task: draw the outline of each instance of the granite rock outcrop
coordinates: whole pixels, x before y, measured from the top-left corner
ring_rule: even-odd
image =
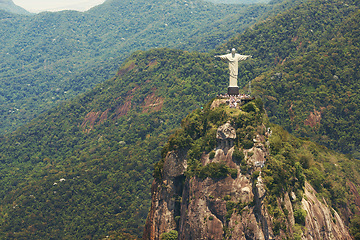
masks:
[[[161,179],[155,179],[152,185],[152,205],[146,223],[143,239],[157,240],[172,230],[177,230],[179,239],[183,240],[202,239],[216,240],[221,239],[256,239],[260,240],[293,238],[306,239],[351,239],[348,231],[340,216],[323,201],[316,199],[316,192],[307,181],[305,185],[304,196],[301,201],[301,207],[306,213],[304,226],[299,226],[294,216],[299,206],[295,207],[296,195],[292,192],[286,192],[283,196],[275,198],[282,211],[286,213],[281,226],[277,220],[276,214],[269,212],[266,199],[268,195],[267,189],[262,176],[262,170],[270,155],[268,139],[270,132],[263,123],[257,127],[258,131],[253,138],[253,144],[249,149],[239,148],[235,143],[237,130],[230,120],[216,128],[216,146],[210,153],[203,152],[201,156],[201,166],[217,163],[225,164],[229,169],[235,169],[237,173],[217,178],[209,177],[200,177],[196,175],[187,174],[188,162],[188,157],[187,149],[169,151],[164,160]],[[235,150],[245,157],[242,161],[238,161],[233,157]]]

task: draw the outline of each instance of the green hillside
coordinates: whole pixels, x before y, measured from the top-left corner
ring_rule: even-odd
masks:
[[[18,14],[22,14],[29,15],[30,13],[26,10],[21,7],[16,5],[12,0],[0,0],[0,10],[3,10],[11,13]]]
[[[241,72],[246,73],[242,79],[257,78],[253,82],[254,93],[262,97],[271,121],[280,124],[295,135],[303,137],[309,137],[313,140],[344,153],[349,153],[359,158],[360,145],[359,124],[360,117],[358,107],[360,103],[359,88],[359,6],[357,1],[349,1],[345,3],[341,1],[314,1],[299,6],[294,9],[258,25],[232,40],[220,49],[223,51],[230,46],[234,46],[253,56],[254,60],[250,65],[243,65]]]
[[[333,149],[352,154],[360,159],[360,107],[360,73],[358,67],[360,63],[359,46],[360,39],[359,30],[360,11],[358,11],[338,27],[329,41],[324,42],[320,47],[294,60],[286,62],[283,66],[277,68],[273,71],[262,76],[256,80],[261,95],[265,96],[272,121],[279,123],[299,136],[309,137],[314,140]],[[281,78],[273,77],[277,73],[281,73]]]
[[[225,93],[228,82],[227,65],[213,58],[214,54],[223,53],[229,48],[236,47],[240,53],[253,55],[253,59],[240,64],[240,86],[245,86],[252,79],[255,93],[263,97],[270,121],[280,124],[300,136],[308,136],[331,147],[348,152],[359,146],[356,127],[359,121],[357,96],[358,88],[357,84],[358,12],[357,2],[313,1],[257,25],[211,53],[202,53],[165,49],[156,49],[136,52],[124,62],[114,77],[70,101],[63,102],[16,131],[0,137],[0,239],[98,239],[108,235],[114,238],[128,238],[141,235],[143,226],[150,204],[150,184],[152,180],[153,165],[161,159],[161,150],[170,136],[189,112],[202,106],[219,93]],[[358,211],[359,187],[358,174],[359,164],[357,160],[339,155],[305,139],[295,139],[279,128],[274,126],[274,150],[275,164],[268,167],[277,170],[294,171],[287,168],[288,161],[293,160],[303,163],[305,175],[321,194],[349,219]],[[83,75],[79,73],[76,78],[67,79],[59,73],[48,70],[48,74],[58,74],[63,77],[59,85],[73,81],[78,88],[74,90],[39,83],[42,88],[52,89],[51,93],[63,96],[51,100],[51,95],[44,94],[44,107],[66,98],[65,92],[82,92],[87,86],[86,81],[101,82],[110,75],[106,64],[113,64],[112,68],[115,73],[119,52],[114,52],[114,58],[103,58],[104,64]],[[315,120],[321,110],[320,124],[315,121],[314,128],[305,124],[312,123],[308,118],[311,110]],[[351,224],[354,234],[359,230],[356,218]],[[33,93],[43,93],[31,83],[29,87]],[[9,86],[1,89],[1,97],[11,91]],[[15,75],[27,79],[28,75],[19,72]],[[340,141],[336,134],[350,138]],[[36,106],[31,105],[31,109],[36,116]],[[73,45],[69,44],[61,50],[66,51]],[[74,12],[64,12],[70,16]],[[11,120],[16,124],[16,116]],[[9,19],[16,17],[8,14]],[[77,56],[75,52],[68,56]]]
[[[115,77],[88,92],[41,115],[31,123],[0,139],[1,183],[1,208],[0,231],[3,237],[16,239],[26,237],[30,239],[48,238],[53,235],[56,239],[80,239],[86,237],[95,238],[125,232],[136,236],[140,236],[150,203],[149,187],[152,180],[153,164],[159,160],[161,149],[170,134],[189,111],[199,107],[217,94],[218,90],[226,88],[226,66],[220,67],[211,55],[185,52],[176,50],[160,49],[146,52],[138,52],[128,59]],[[67,180],[61,182],[62,177]]]
[[[208,0],[206,1],[218,4],[249,4],[264,3],[268,3],[271,1],[265,0]]]
[[[16,131],[0,138],[1,186],[0,225],[1,238],[12,239],[97,239],[110,236],[116,239],[127,239],[141,236],[146,216],[150,206],[150,184],[153,178],[154,164],[161,159],[161,151],[168,138],[178,127],[181,119],[194,109],[199,109],[183,121],[192,132],[196,128],[197,121],[210,116],[204,115],[196,117],[201,106],[219,93],[226,91],[227,81],[227,73],[226,64],[220,64],[210,54],[190,53],[178,50],[158,49],[144,52],[136,52],[122,66],[115,77],[97,86],[92,90],[41,115],[30,123]],[[358,208],[355,204],[355,198],[349,186],[359,186],[358,161],[341,156],[308,141],[295,139],[279,128],[272,125],[275,163],[268,167],[274,171],[286,172],[294,169],[287,169],[287,161],[293,159],[302,163],[309,181],[316,185],[317,190],[337,208],[344,211],[344,216],[351,217]],[[247,111],[252,111],[250,106]]]
[[[214,157],[218,143],[216,137],[218,127],[228,122],[236,129],[236,137],[234,141],[234,152],[232,156],[233,161],[240,165],[241,174],[247,175],[247,178],[256,179],[259,175],[259,171],[255,171],[247,162],[243,150],[254,147],[254,139],[258,136],[265,136],[261,142],[269,148],[270,155],[266,158],[266,162],[261,172],[266,188],[266,194],[263,200],[268,211],[274,218],[274,225],[272,229],[278,240],[283,238],[279,235],[280,231],[289,231],[288,239],[301,239],[301,235],[304,231],[305,222],[295,213],[295,228],[289,224],[287,219],[288,213],[284,208],[283,200],[285,195],[292,191],[296,196],[296,201],[291,201],[297,210],[301,209],[301,202],[304,195],[305,181],[309,182],[317,192],[317,197],[339,213],[344,222],[350,227],[353,235],[360,234],[359,218],[357,217],[360,211],[359,194],[356,189],[360,184],[360,161],[334,152],[323,146],[305,139],[299,139],[290,134],[278,125],[271,124],[264,110],[262,102],[259,98],[238,108],[230,108],[226,103],[215,108],[211,107],[212,100],[203,108],[194,110],[181,122],[181,128],[171,135],[162,152],[162,159],[155,165],[154,178],[161,183],[169,179],[164,169],[164,161],[168,152],[173,151],[177,154],[186,152],[186,162],[187,166],[184,174],[185,182],[192,181],[194,176],[203,179],[208,177],[217,180],[230,176],[234,178],[238,177],[238,169],[228,165],[228,162],[217,160],[207,164],[203,165],[208,155]],[[202,183],[197,189],[205,188],[208,183]],[[235,209],[244,207],[240,201]],[[270,134],[265,134],[265,129],[269,129]],[[194,193],[191,198],[196,198]],[[225,159],[229,160],[229,154]],[[306,216],[306,212],[302,216]]]
[[[358,67],[360,63],[359,46],[360,36],[358,31],[359,27],[360,12],[358,11],[337,28],[329,41],[323,42],[320,47],[307,53],[294,61],[290,61],[273,71],[282,73],[281,79],[272,80],[268,74],[259,86],[263,90],[262,94],[268,96],[267,105],[272,109],[271,115],[274,122],[282,122],[283,126],[300,136],[310,137],[314,140],[331,148],[346,153],[350,153],[360,159],[360,113],[359,109],[360,103],[359,91],[360,87],[360,73]],[[277,108],[273,108],[276,101]]]
[[[0,57],[2,61],[0,65],[0,133],[13,130],[30,120],[45,110],[92,88],[98,83],[102,82],[114,75],[120,63],[136,50],[143,50],[160,47],[174,47],[187,50],[198,50],[205,51],[214,47],[247,28],[261,18],[288,8],[297,2],[288,0],[277,4],[259,5],[216,5],[198,0],[188,2],[176,0],[110,0],[86,12],[66,11],[52,13],[45,12],[34,15],[16,15],[0,11]]]

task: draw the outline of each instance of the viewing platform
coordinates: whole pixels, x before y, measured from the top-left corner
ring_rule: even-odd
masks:
[[[226,103],[224,102],[228,103],[231,108],[235,108],[238,106],[240,106],[245,104],[255,99],[256,98],[247,94],[232,95],[224,94],[226,95],[219,94],[221,95],[217,95],[217,99],[222,100],[221,102]]]

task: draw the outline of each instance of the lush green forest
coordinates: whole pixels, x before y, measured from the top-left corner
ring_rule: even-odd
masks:
[[[254,101],[250,102],[238,109],[230,108],[226,103],[214,109],[210,109],[211,101],[201,109],[196,109],[182,120],[181,127],[170,137],[163,150],[161,159],[155,166],[154,176],[157,181],[162,180],[164,161],[167,151],[187,151],[187,169],[185,173],[186,178],[198,177],[204,179],[208,177],[218,179],[228,176],[237,177],[238,170],[220,162],[214,162],[203,166],[202,161],[203,154],[209,154],[210,158],[214,148],[216,148],[216,128],[230,121],[236,130],[236,136],[233,157],[234,162],[240,165],[241,173],[252,179],[256,179],[259,175],[259,171],[249,171],[249,167],[244,158],[244,154],[242,150],[252,148],[254,144],[253,139],[258,135],[263,135],[267,128],[271,128],[271,135],[266,137],[266,141],[269,141],[269,149],[270,155],[261,171],[267,193],[264,202],[270,214],[276,216],[274,225],[288,228],[285,211],[280,205],[277,198],[282,197],[290,192],[294,192],[297,200],[293,203],[296,207],[295,220],[299,228],[306,223],[298,216],[296,211],[300,212],[304,191],[305,181],[309,182],[317,192],[318,197],[325,199],[327,204],[337,211],[348,225],[351,218],[351,231],[353,235],[360,235],[360,222],[357,216],[360,211],[358,203],[359,194],[355,191],[353,186],[360,186],[360,160],[349,158],[330,150],[323,146],[305,139],[299,139],[290,134],[280,126],[270,123],[264,110],[262,101],[258,98]],[[301,230],[294,234],[295,239],[301,239]],[[274,226],[273,233],[279,232],[278,228]]]
[[[295,135],[303,137],[309,137],[313,140],[344,153],[351,154],[358,158],[360,149],[359,121],[360,117],[358,107],[360,103],[359,90],[359,14],[359,1],[349,1],[345,3],[341,1],[314,1],[301,5],[279,16],[257,25],[230,41],[219,49],[223,51],[227,48],[234,46],[247,54],[253,55],[253,61],[243,64],[240,71],[242,80],[254,79],[253,84],[254,95],[262,96],[271,121],[280,124]]]
[[[195,0],[190,2],[177,0],[108,0],[103,4],[93,8],[86,12],[66,11],[52,13],[45,12],[34,15],[17,15],[0,10],[0,56],[2,60],[0,66],[0,133],[13,130],[30,120],[45,110],[77,95],[112,77],[121,63],[135,50],[144,50],[159,47],[175,47],[181,49],[207,51],[224,42],[253,24],[260,19],[293,6],[297,1],[284,0],[284,2],[273,4],[249,5],[221,5]]]
[[[2,239],[47,239],[94,239],[109,236],[116,239],[131,239],[141,235],[150,203],[150,187],[154,166],[161,158],[161,152],[170,134],[176,130],[181,119],[186,117],[182,125],[195,139],[199,138],[194,148],[193,160],[196,164],[196,154],[204,150],[209,151],[212,141],[206,133],[206,128],[198,132],[196,125],[206,121],[201,119],[210,118],[217,126],[227,119],[226,111],[213,114],[201,114],[200,107],[227,86],[227,66],[216,61],[210,54],[190,53],[178,50],[157,49],[145,52],[140,51],[133,54],[122,66],[115,77],[97,86],[92,90],[56,107],[41,115],[30,123],[11,134],[8,134],[0,138],[1,184],[0,230]],[[334,206],[341,204],[344,196],[349,196],[349,207],[353,200],[346,185],[334,193],[332,188],[346,180],[333,184],[334,171],[341,176],[347,173],[353,183],[358,185],[358,162],[334,154],[325,149],[306,141],[306,145],[312,146],[301,150],[304,156],[297,155],[299,140],[295,140],[282,130],[274,130],[274,152],[284,155],[289,154],[306,165],[310,182],[314,181],[324,196],[335,202]],[[257,124],[262,118],[261,103],[254,107],[244,107],[244,111],[249,111],[248,120],[239,119],[239,124],[243,122]],[[206,177],[209,171],[194,168],[193,173]],[[324,178],[331,182],[322,191],[321,182]],[[239,145],[246,146],[247,139],[239,139]],[[192,109],[197,109],[192,115],[185,117]],[[341,168],[332,169],[334,163],[339,164]],[[226,173],[231,173],[231,169],[224,169]],[[253,117],[252,110],[258,114]],[[173,141],[182,141],[176,137]],[[287,147],[284,153],[282,146]],[[357,209],[353,204],[352,211]],[[282,143],[289,140],[289,144]]]
[[[12,239],[24,238],[35,239],[52,237],[59,239],[101,238],[107,235],[124,233],[140,236],[149,207],[150,192],[149,187],[152,180],[153,164],[159,160],[162,147],[171,133],[188,112],[201,106],[226,86],[227,73],[225,64],[220,66],[209,54],[189,53],[178,50],[159,49],[145,52],[137,52],[122,66],[117,76],[97,86],[92,90],[41,115],[35,120],[11,134],[0,138],[1,183],[1,210],[0,231],[3,238]]]
[[[208,2],[212,2],[218,4],[248,4],[263,3],[267,3],[271,1],[265,0],[207,0]]]
[[[68,11],[55,14],[45,13],[27,17],[25,23],[17,16],[3,12],[1,24],[16,27],[0,37],[0,41],[5,44],[0,53],[9,58],[16,68],[10,69],[6,62],[1,63],[1,99],[4,103],[0,121],[8,130],[10,122],[15,129],[18,120],[27,121],[27,114],[37,115],[38,111],[59,104],[16,131],[0,137],[0,237],[8,239],[95,239],[109,236],[120,239],[140,236],[150,203],[150,186],[154,165],[161,157],[161,150],[169,137],[191,110],[198,109],[219,93],[225,93],[228,81],[227,65],[213,58],[214,54],[223,53],[229,48],[236,47],[240,53],[253,55],[253,59],[240,64],[240,85],[245,86],[252,79],[254,93],[262,97],[271,122],[279,123],[298,136],[309,137],[332,148],[355,155],[359,145],[358,128],[359,121],[358,106],[358,26],[358,2],[312,1],[256,25],[210,53],[189,52],[181,50],[159,49],[135,52],[117,70],[117,65],[126,55],[110,48],[103,50],[99,47],[115,44],[106,37],[111,34],[114,40],[122,37],[108,30],[119,26],[100,22],[110,16],[118,21],[126,21],[106,11],[105,5],[91,10],[103,13],[92,25],[103,27],[85,28],[90,32],[77,40],[65,31],[83,31],[80,22],[91,12],[81,13]],[[305,139],[295,139],[279,127],[274,133],[274,162],[267,167],[274,172],[278,170],[296,171],[295,165],[287,169],[287,161],[301,162],[305,175],[321,194],[337,208],[356,212],[358,206],[353,205],[349,190],[358,191],[358,160],[338,155]],[[41,47],[47,45],[36,39],[36,35],[46,35],[49,42],[62,41],[51,51]],[[6,45],[5,37],[25,33],[16,43],[17,47]],[[88,52],[86,57],[77,52],[91,44],[98,47],[98,52]],[[69,101],[63,101],[108,78],[113,73],[113,77]],[[24,109],[15,104],[23,97],[30,100]],[[358,233],[359,218],[350,223],[354,233]],[[139,3],[132,0],[134,9],[147,10]],[[35,31],[28,26],[49,26]],[[14,53],[24,48],[22,57],[18,58]],[[195,49],[190,37],[187,47]],[[31,55],[25,49],[31,50],[32,43],[36,45]],[[106,2],[115,9],[116,1]],[[270,183],[269,187],[277,192],[277,186]],[[47,53],[49,58],[34,57]],[[85,71],[81,70],[85,65],[93,69]],[[57,59],[58,53],[68,57]],[[127,26],[136,26],[130,20]],[[36,62],[27,62],[33,56]],[[179,27],[192,28],[179,23]],[[56,28],[63,29],[60,35]],[[287,180],[287,175],[278,175]],[[230,28],[223,19],[222,24]],[[62,65],[62,71],[55,70]],[[59,22],[69,23],[58,26]],[[205,40],[201,43],[212,45]],[[185,19],[190,14],[183,13]],[[79,40],[80,48],[75,44]]]
[[[359,10],[335,29],[329,37],[329,41],[319,42],[320,46],[293,60],[288,61],[272,71],[256,80],[260,93],[266,99],[271,121],[280,123],[288,130],[299,136],[309,137],[317,142],[342,152],[351,154],[360,159],[360,109],[360,97],[359,93],[360,85],[360,77],[359,66],[360,62],[359,47],[360,38],[359,31],[360,12]]]

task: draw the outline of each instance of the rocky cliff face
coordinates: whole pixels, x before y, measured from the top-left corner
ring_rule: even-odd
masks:
[[[263,124],[257,125],[257,131],[252,140],[253,144],[246,149],[236,146],[237,130],[232,121],[228,121],[218,127],[216,133],[216,148],[209,153],[203,152],[200,161],[202,167],[211,166],[226,165],[227,169],[232,169],[231,174],[216,176],[202,176],[187,174],[188,162],[189,155],[186,149],[168,151],[164,160],[161,179],[154,180],[152,187],[152,203],[146,224],[143,239],[160,239],[173,230],[178,231],[178,239],[282,239],[286,238],[309,239],[352,239],[338,214],[316,198],[316,191],[306,182],[304,190],[304,196],[300,202],[303,209],[306,213],[303,225],[296,223],[300,211],[295,207],[296,197],[293,192],[286,192],[283,196],[275,198],[282,211],[282,215],[273,211],[269,211],[267,190],[262,177],[262,170],[269,157],[268,138],[271,131]],[[280,215],[284,217],[281,223],[277,219]],[[215,100],[212,107],[219,105]]]

